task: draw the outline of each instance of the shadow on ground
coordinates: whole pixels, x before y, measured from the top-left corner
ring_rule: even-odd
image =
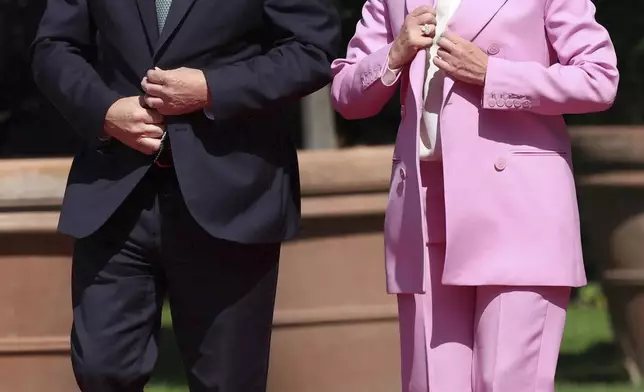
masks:
[[[620,351],[618,346],[611,342],[601,342],[590,346],[584,351],[577,353],[563,353],[560,355],[557,375],[557,382],[582,383],[624,383],[630,381],[624,368]]]
[[[590,346],[587,350],[577,353],[564,353],[560,354],[557,376],[557,382],[581,384],[590,383],[628,383],[628,376],[623,366],[619,349],[614,343],[601,342]],[[165,327],[161,332],[159,359],[151,382],[169,386],[182,386],[186,385],[185,377],[175,338],[171,328]]]

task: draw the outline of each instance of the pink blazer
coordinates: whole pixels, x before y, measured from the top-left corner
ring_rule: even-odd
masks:
[[[421,100],[426,58],[421,50],[395,86],[387,87],[381,81],[391,44],[399,31],[407,14],[428,0],[368,0],[345,58],[333,62],[332,102],[336,110],[349,120],[376,115],[401,85],[401,119],[395,147],[390,191],[385,224],[385,246],[388,290],[392,293],[424,293],[428,279],[428,241],[447,241],[443,283],[458,285],[581,286],[586,283],[581,248],[578,211],[571,161],[570,141],[562,114],[599,112],[610,107],[615,98],[619,77],[614,49],[608,33],[594,18],[595,9],[590,0],[463,0],[447,28],[473,42],[490,55],[485,87],[477,87],[446,78],[440,124],[444,172],[446,239],[428,238],[421,200],[418,153]]]

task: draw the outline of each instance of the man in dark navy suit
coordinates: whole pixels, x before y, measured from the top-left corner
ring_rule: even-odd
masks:
[[[297,234],[300,208],[297,159],[284,112],[286,104],[322,87],[330,81],[330,65],[339,44],[339,21],[330,0],[49,0],[33,48],[33,71],[37,85],[82,137],[85,145],[73,160],[58,229],[76,238],[72,270],[73,327],[71,336],[73,368],[79,385],[83,392],[142,392],[155,363],[162,302],[168,297],[180,350],[192,392],[260,392],[266,389],[270,334],[281,242]]]

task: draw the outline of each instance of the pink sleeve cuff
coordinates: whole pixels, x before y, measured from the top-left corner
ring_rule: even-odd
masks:
[[[486,109],[497,110],[529,110],[539,106],[539,100],[523,92],[516,91],[516,87],[512,88],[512,84],[504,80],[504,77],[513,71],[512,67],[512,63],[506,60],[489,57],[487,73],[483,90],[482,107]]]

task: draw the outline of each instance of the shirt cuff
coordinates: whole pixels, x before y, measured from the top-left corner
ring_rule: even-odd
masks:
[[[400,68],[396,69],[392,69],[389,65],[389,60],[387,57],[387,63],[384,71],[381,77],[381,81],[385,86],[390,87],[396,84],[400,76],[401,72]]]
[[[101,130],[101,132],[98,137],[98,140],[102,142],[104,142],[109,141],[112,137],[103,130]]]

